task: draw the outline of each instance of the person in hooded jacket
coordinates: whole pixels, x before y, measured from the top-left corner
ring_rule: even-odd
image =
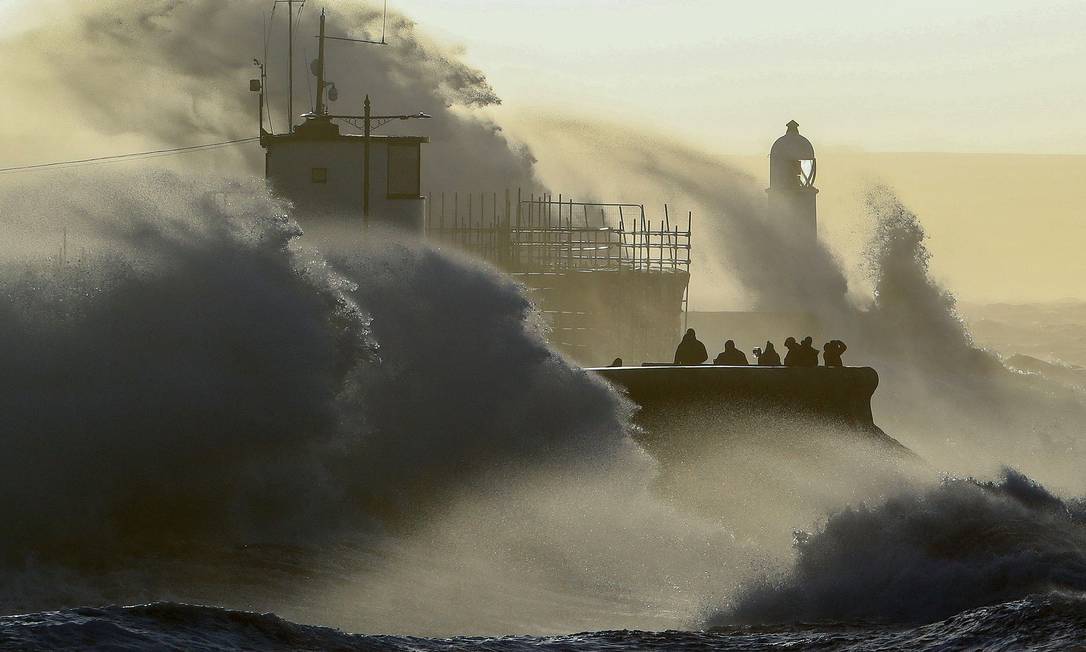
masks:
[[[832,340],[824,345],[823,350],[823,355],[824,365],[828,367],[839,367],[844,366],[841,356],[847,349],[847,347],[842,340]]]
[[[794,337],[788,337],[784,342],[787,352],[783,362],[785,366],[800,366],[802,358],[802,353],[800,350],[800,346],[797,342]]]
[[[708,355],[703,343],[697,340],[694,329],[688,329],[677,348],[674,359],[674,365],[700,365],[708,359]]]
[[[813,345],[813,337],[807,336],[802,341],[799,348],[800,356],[799,366],[814,367],[820,366],[818,361],[819,351]]]
[[[781,366],[781,359],[777,351],[775,350],[774,345],[771,341],[767,341],[766,345],[764,350],[755,349],[758,366]]]
[[[713,364],[716,365],[745,366],[749,364],[748,360],[743,352],[737,349],[733,340],[727,340],[724,346],[724,350],[714,359]]]

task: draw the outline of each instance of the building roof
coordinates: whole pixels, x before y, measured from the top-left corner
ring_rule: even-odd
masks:
[[[810,141],[798,132],[799,124],[793,120],[786,125],[787,129],[786,134],[776,140],[771,148],[770,157],[791,160],[813,160],[815,156],[813,146]]]
[[[274,144],[283,144],[295,142],[319,142],[337,141],[354,143],[360,145],[364,144],[365,136],[360,134],[342,134],[339,130],[339,125],[327,119],[308,119],[296,127],[293,133],[287,134],[272,134],[265,132],[261,132],[261,144],[264,148]],[[405,142],[428,143],[430,139],[426,136],[380,135],[370,134],[371,141],[388,142]]]

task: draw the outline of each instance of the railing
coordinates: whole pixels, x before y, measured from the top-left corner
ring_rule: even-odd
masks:
[[[685,228],[672,224],[668,206],[664,205],[664,218],[657,221],[648,219],[643,204],[579,202],[546,194],[525,198],[519,189],[514,201],[507,189],[500,203],[498,193],[441,193],[427,197],[426,228],[429,238],[456,246],[514,273],[630,270],[652,272],[689,272],[692,216],[689,212]]]

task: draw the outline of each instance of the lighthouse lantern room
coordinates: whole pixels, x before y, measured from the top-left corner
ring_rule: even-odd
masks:
[[[793,120],[786,125],[787,133],[775,141],[770,151],[770,185],[767,190],[770,218],[795,234],[797,238],[813,244],[817,238],[817,222],[816,197],[818,190],[814,185],[817,169],[817,165],[813,147],[810,141],[799,133],[799,124]]]

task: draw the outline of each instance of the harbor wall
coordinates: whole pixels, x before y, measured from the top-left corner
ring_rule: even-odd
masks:
[[[879,383],[878,373],[870,367],[741,367],[702,365],[698,366],[652,366],[590,369],[640,406],[635,420],[640,428],[638,438],[645,447],[659,457],[682,457],[724,440],[780,439],[784,432],[795,434],[817,428],[884,444],[892,449],[907,452],[906,448],[878,428],[872,414],[871,399]]]

